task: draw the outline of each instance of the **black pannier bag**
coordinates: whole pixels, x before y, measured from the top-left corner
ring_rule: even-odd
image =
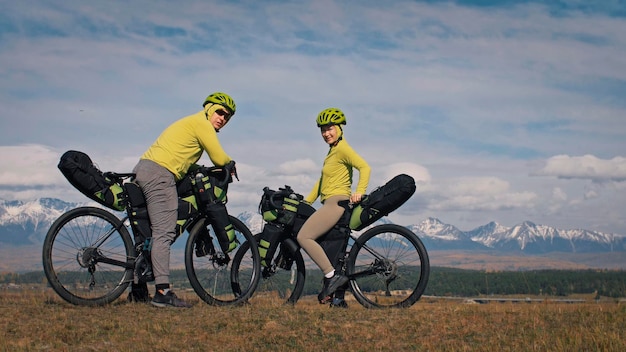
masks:
[[[350,221],[350,228],[354,230],[359,231],[395,210],[407,201],[414,193],[416,189],[415,180],[410,176],[405,174],[401,174],[396,176],[384,185],[376,189],[363,200],[354,209]]]
[[[324,251],[335,270],[341,270],[341,265],[340,260],[343,256],[349,237],[346,228],[342,228],[338,226],[334,226],[330,231],[318,239],[317,241],[320,245]]]
[[[131,225],[135,238],[135,243],[143,243],[147,238],[151,238],[151,225],[144,195],[140,187],[135,182],[129,182],[125,184],[125,186],[127,192],[128,200],[130,205],[128,214],[131,221]]]
[[[111,209],[121,211],[125,210],[125,204],[124,189],[122,185],[113,181],[106,177],[93,163],[89,156],[83,152],[70,150],[64,153],[61,157],[58,167],[67,180],[78,190],[91,199]]]
[[[341,264],[340,260],[343,256],[349,238],[349,234],[347,229],[350,219],[347,212],[344,213],[335,226],[325,234],[318,239],[317,241],[323,249],[335,270],[341,270]],[[346,203],[338,202],[342,207],[347,208],[348,206],[348,201],[342,201]]]
[[[226,208],[228,183],[218,179],[216,173],[203,166],[197,165],[194,169],[189,171],[186,177],[190,178],[192,191],[198,208],[202,206],[207,215],[207,219],[211,223],[221,248],[224,253],[229,253],[237,247],[236,235],[234,227],[231,222]],[[185,186],[181,184],[178,189],[179,194]],[[192,202],[189,202],[192,207]]]
[[[295,219],[293,223],[293,227],[292,232],[297,235],[302,227],[306,221],[316,210],[314,207],[309,204],[301,201],[299,205],[298,203]]]
[[[212,225],[218,239],[221,248],[224,253],[228,253],[235,249],[238,244],[236,240],[236,236],[234,227],[230,221],[226,206],[224,203],[211,203],[205,206],[208,219]]]
[[[259,238],[258,248],[261,259],[261,264],[266,267],[270,265],[270,262],[274,255],[284,231],[284,227],[271,223],[266,223],[261,234]]]

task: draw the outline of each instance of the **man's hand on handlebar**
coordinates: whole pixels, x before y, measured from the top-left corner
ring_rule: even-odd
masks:
[[[233,177],[239,181],[239,180],[236,167],[235,164],[236,164],[234,160],[231,160],[225,167],[230,173],[231,177]]]

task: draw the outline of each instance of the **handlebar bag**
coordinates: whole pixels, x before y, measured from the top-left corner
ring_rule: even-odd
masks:
[[[125,199],[123,186],[104,176],[102,172],[95,166],[88,155],[79,151],[70,150],[64,153],[61,157],[58,166],[61,172],[74,187],[89,198],[113,210],[122,211],[125,209]]]
[[[395,210],[407,201],[414,193],[416,189],[415,180],[410,176],[405,174],[401,174],[396,176],[384,185],[376,189],[357,205],[353,210],[350,220],[350,228],[354,230],[359,231]]]
[[[190,177],[192,188],[199,204],[197,205],[206,205],[219,202],[223,203],[227,203],[227,195],[228,183],[224,182],[220,178],[218,173],[213,171],[206,167],[200,166],[197,170],[189,172],[187,177]],[[179,195],[180,193],[180,187],[179,189]]]
[[[275,196],[276,191],[265,189],[259,207],[259,212],[262,214],[264,221],[282,224],[286,226],[293,226],[296,219],[296,214],[301,203],[302,196],[293,192],[286,194],[280,201],[280,207],[278,208],[272,204],[270,199]]]

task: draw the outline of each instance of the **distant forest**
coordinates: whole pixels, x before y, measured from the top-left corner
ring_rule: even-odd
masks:
[[[425,295],[470,297],[482,295],[506,295],[517,294],[559,296],[567,296],[573,294],[589,294],[594,293],[598,296],[617,298],[626,297],[626,271],[606,270],[549,270],[502,272],[490,272],[439,267],[432,267],[429,280]],[[32,284],[48,284],[43,272],[29,272],[27,273],[0,273],[0,284],[4,286],[10,284],[25,286]],[[321,275],[318,270],[307,270],[307,277],[304,294],[317,294],[321,284]],[[190,287],[184,270],[174,270],[171,277],[172,283],[178,287],[185,288]]]
[[[588,294],[595,293],[599,296],[618,298],[619,297],[626,297],[626,271],[606,270],[548,270],[501,272],[491,272],[445,268],[432,268],[428,286],[424,294],[438,296],[464,296],[521,294],[536,295],[565,296],[573,294]]]

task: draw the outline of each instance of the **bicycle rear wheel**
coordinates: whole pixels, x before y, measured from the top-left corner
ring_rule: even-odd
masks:
[[[396,307],[410,307],[420,298],[426,288],[430,270],[428,254],[421,240],[407,228],[392,224],[386,224],[371,228],[357,238],[350,251],[347,266],[347,271],[350,281],[352,292],[358,302],[367,308]]]
[[[202,300],[211,305],[230,305],[244,303],[251,297],[257,286],[260,274],[260,258],[254,237],[248,228],[236,217],[228,216],[235,230],[236,241],[239,245],[235,250],[227,254],[222,253],[216,236],[212,235],[209,254],[198,257],[196,249],[197,239],[207,226],[203,220],[199,221],[189,232],[189,236],[185,248],[185,263],[187,275],[191,285],[196,293]],[[233,274],[233,267],[235,261],[231,258],[241,257]],[[243,243],[253,243],[252,249],[249,244],[244,247]],[[208,228],[213,229],[209,224]]]
[[[281,242],[275,256],[270,262],[270,266],[262,266],[261,271],[261,276],[255,294],[256,298],[262,298],[286,300],[287,304],[295,304],[301,296],[304,288],[306,272],[305,271],[305,263],[301,253],[295,244],[292,246],[287,245],[286,242]],[[243,259],[238,253],[233,259],[233,272],[239,272],[238,267]],[[241,247],[250,246],[246,241]],[[259,234],[255,235],[257,239]]]
[[[133,262],[135,255],[135,250],[128,230],[118,218],[104,209],[92,207],[81,207],[69,211],[57,219],[51,226],[44,241],[42,258],[44,271],[50,285],[67,302],[77,305],[96,306],[110,303],[119,297],[128,286],[133,276]]]

